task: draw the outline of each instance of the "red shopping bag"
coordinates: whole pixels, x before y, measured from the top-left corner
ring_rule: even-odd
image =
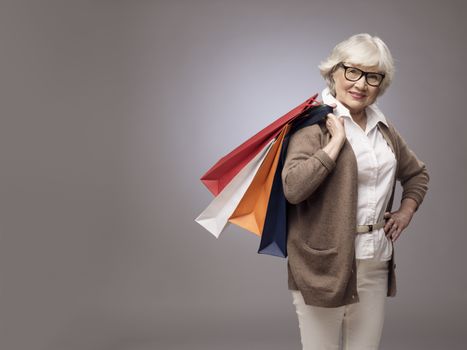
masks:
[[[309,108],[321,104],[316,100],[318,95],[317,93],[263,129],[229,153],[223,157],[202,176],[201,181],[216,197],[222,190],[247,163],[269,142],[279,134],[284,125],[299,116]]]

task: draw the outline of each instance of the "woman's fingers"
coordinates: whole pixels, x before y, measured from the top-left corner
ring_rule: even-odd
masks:
[[[327,121],[330,122],[333,120],[335,120],[338,118],[332,113],[328,113],[327,116]]]
[[[336,117],[331,113],[327,114],[326,122],[326,126],[329,131],[331,134],[331,136],[334,136],[335,132],[335,121]]]
[[[345,136],[345,132],[343,119],[342,117],[338,118],[334,115],[334,114],[331,113],[327,114],[326,122],[326,126],[329,131],[331,134],[331,136],[334,136],[342,134],[344,136]]]
[[[389,219],[392,220],[388,229],[387,230],[386,225],[384,229],[386,234],[386,236],[387,238],[392,240],[394,243],[396,236],[398,236],[400,234],[401,228],[393,219]]]
[[[392,240],[393,242],[397,240],[399,237],[402,231],[402,228],[398,228],[395,233],[396,234],[393,234]]]
[[[407,221],[406,216],[401,213],[397,212],[393,213],[389,212],[385,212],[384,217],[387,220],[384,229],[386,236],[394,242],[399,238],[402,232],[408,225],[409,221]]]
[[[403,229],[402,227],[398,227],[395,231],[388,235],[388,239],[389,238],[394,242],[399,238]]]
[[[386,236],[394,242],[399,238],[402,232],[405,228],[407,225],[403,220],[403,219],[391,213],[386,212],[384,215],[384,218],[388,219],[384,227],[384,230],[386,234]]]
[[[389,218],[386,222],[384,227],[384,231],[387,233],[389,232],[394,222],[394,219],[393,218]]]
[[[394,235],[398,228],[398,226],[396,222],[394,222],[391,227],[389,233],[390,236],[394,236]]]
[[[394,219],[392,219],[392,213],[390,212],[385,212],[383,217],[387,220],[386,221],[384,228],[385,233],[388,234],[390,229],[391,229],[392,225],[394,221]]]

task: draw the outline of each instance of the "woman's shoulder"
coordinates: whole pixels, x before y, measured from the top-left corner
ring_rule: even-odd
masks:
[[[384,129],[386,129],[387,133],[390,138],[394,143],[395,149],[398,150],[401,148],[406,146],[406,142],[402,135],[401,134],[398,129],[392,121],[386,117],[386,124],[382,123],[380,123]]]
[[[328,133],[327,128],[321,123],[314,124],[304,127],[292,132],[290,138],[289,149],[301,151],[312,151],[323,147],[326,143],[329,138],[326,133]]]
[[[383,127],[386,127],[391,135],[393,136],[393,138],[397,140],[401,138],[400,132],[398,130],[395,125],[389,118],[385,117],[386,125],[383,123],[382,122]]]
[[[295,131],[292,131],[294,136],[298,138],[322,138],[326,132],[328,132],[327,128],[324,125],[324,123],[314,123],[316,124],[309,125],[301,128]]]

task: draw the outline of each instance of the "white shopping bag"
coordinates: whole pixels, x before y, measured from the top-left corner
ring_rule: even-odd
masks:
[[[235,210],[242,198],[245,194],[260,166],[266,157],[267,154],[275,140],[273,138],[251,161],[247,163],[243,169],[239,172],[213,200],[209,205],[195,220],[198,223],[211,233],[217,238],[226,226],[229,218]]]

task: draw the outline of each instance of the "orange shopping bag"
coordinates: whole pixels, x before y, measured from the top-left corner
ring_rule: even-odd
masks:
[[[229,218],[230,222],[260,236],[263,230],[270,195],[274,177],[281,153],[281,146],[284,140],[285,135],[288,133],[291,125],[287,123],[282,129],[256,174],[252,182],[235,210]]]

